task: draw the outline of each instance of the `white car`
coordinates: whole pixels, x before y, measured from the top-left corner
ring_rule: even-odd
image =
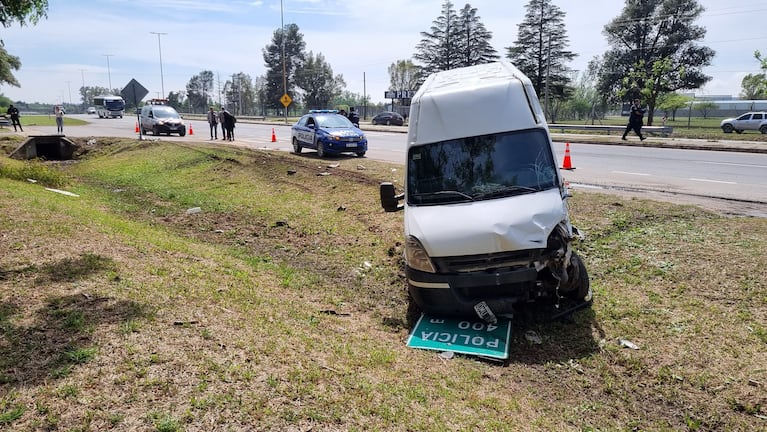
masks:
[[[88,107],[87,110],[87,114],[96,114],[96,108],[94,107]]]
[[[720,126],[725,133],[730,133],[734,131],[739,134],[746,130],[758,130],[763,134],[767,134],[767,112],[748,112],[736,118],[729,118],[722,121]]]

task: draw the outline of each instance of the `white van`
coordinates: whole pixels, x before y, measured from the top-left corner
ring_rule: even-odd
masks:
[[[397,196],[392,183],[382,183],[380,192],[382,205],[386,211],[404,210],[406,276],[411,300],[424,312],[435,315],[458,316],[476,315],[493,323],[497,316],[510,316],[516,304],[544,297],[556,299],[568,297],[587,305],[592,300],[586,267],[570,245],[578,233],[569,220],[567,203],[568,193],[558,167],[546,121],[531,81],[512,64],[503,61],[436,73],[429,76],[412,100],[409,121],[405,192]]]

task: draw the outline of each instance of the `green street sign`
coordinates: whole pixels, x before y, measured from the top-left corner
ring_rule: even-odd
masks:
[[[509,343],[511,332],[511,321],[499,319],[496,324],[491,324],[481,321],[472,321],[456,319],[432,317],[422,314],[412,331],[407,342],[407,346],[417,348],[441,351],[450,351],[463,354],[473,355],[506,360],[509,355]]]

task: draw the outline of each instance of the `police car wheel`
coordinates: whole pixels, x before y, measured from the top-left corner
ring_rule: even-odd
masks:
[[[302,148],[298,142],[298,140],[294,137],[292,141],[292,142],[294,153],[299,154],[302,152]]]
[[[319,142],[317,144],[317,154],[319,158],[323,158],[325,154],[323,143]]]

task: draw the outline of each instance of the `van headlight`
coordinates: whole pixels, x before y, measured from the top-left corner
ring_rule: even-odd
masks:
[[[407,265],[411,268],[415,270],[432,273],[437,273],[426,251],[418,239],[409,235],[405,243],[405,257]]]

